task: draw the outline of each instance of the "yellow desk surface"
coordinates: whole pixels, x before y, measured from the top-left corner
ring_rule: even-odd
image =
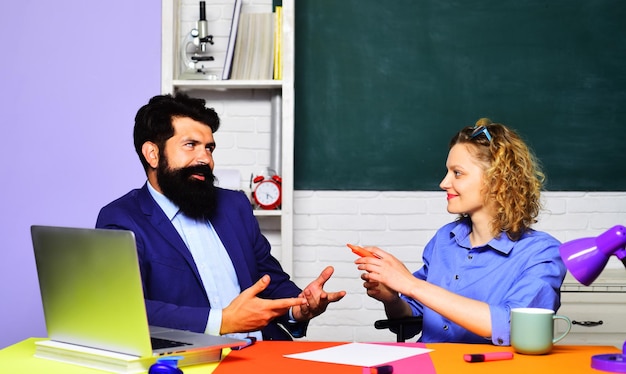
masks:
[[[491,373],[522,374],[556,373],[578,374],[589,373],[600,374],[604,372],[591,368],[591,357],[596,354],[621,353],[615,346],[566,346],[556,345],[549,355],[534,356],[515,354],[512,360],[497,361],[480,363],[466,363],[463,359],[463,354],[508,351],[512,351],[512,347],[500,347],[488,345],[437,343],[425,345],[433,351],[429,354],[436,372],[441,374],[454,373],[470,374],[475,373],[487,374]],[[314,362],[284,358],[284,353],[303,352],[341,344],[341,342],[257,342],[256,344],[241,351],[233,351],[220,363],[183,367],[184,374],[213,374],[226,374],[247,372],[279,374],[283,373],[296,374],[315,372],[321,372],[325,374],[348,373],[363,373],[362,368],[350,366]],[[102,371],[34,357],[35,346],[34,342],[42,338],[31,338],[0,350],[0,373],[14,374],[23,373],[27,374],[40,373],[53,374],[57,373],[74,374],[104,373]],[[395,371],[394,374],[403,374]]]
[[[0,374],[58,374],[88,374],[95,373],[99,374],[106,373],[105,371],[74,365],[64,363],[42,358],[34,357],[35,349],[35,342],[39,340],[45,340],[42,338],[30,338],[0,350]],[[192,366],[182,368],[185,374],[208,374],[213,372],[218,365],[218,363]]]

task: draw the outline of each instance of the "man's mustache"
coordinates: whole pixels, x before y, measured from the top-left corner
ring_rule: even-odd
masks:
[[[203,175],[207,181],[214,182],[214,175],[212,169],[207,165],[195,165],[193,166],[185,167],[180,169],[180,172],[183,177],[188,178],[194,175]]]

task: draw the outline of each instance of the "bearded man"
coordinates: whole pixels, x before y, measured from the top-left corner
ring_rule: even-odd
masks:
[[[285,340],[304,336],[310,319],[324,312],[329,304],[342,299],[346,291],[326,292],[323,288],[335,269],[326,266],[318,278],[302,289],[293,283],[270,252],[270,244],[262,234],[247,197],[241,192],[223,189],[215,186],[213,153],[216,147],[213,134],[218,130],[220,121],[216,111],[205,106],[205,101],[179,93],[175,95],[161,95],[153,97],[137,112],[133,134],[135,149],[146,173],[147,181],[143,187],[133,190],[102,208],[96,223],[97,228],[131,230],[135,235],[149,324],[217,335],[226,335],[239,338],[250,337],[268,340]]]

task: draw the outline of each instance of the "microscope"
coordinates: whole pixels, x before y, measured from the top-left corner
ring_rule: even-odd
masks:
[[[192,29],[185,37],[182,43],[181,54],[181,79],[217,79],[221,74],[221,67],[212,62],[216,59],[209,53],[208,45],[214,45],[213,36],[208,33],[208,24],[206,18],[206,8],[205,1],[199,1],[199,17],[196,28]]]

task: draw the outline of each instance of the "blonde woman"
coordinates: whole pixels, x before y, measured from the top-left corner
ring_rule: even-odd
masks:
[[[540,197],[544,176],[530,150],[516,133],[502,124],[492,123],[487,119],[480,119],[475,125],[464,128],[451,139],[446,164],[447,173],[439,185],[446,192],[448,212],[459,214],[458,220],[441,227],[423,250],[423,267],[413,274],[393,255],[376,247],[365,247],[377,257],[361,257],[355,261],[359,269],[368,295],[382,302],[388,319],[420,315],[424,318],[421,342],[448,342],[510,344],[510,309],[517,307],[538,307],[556,310],[560,307],[560,289],[566,270],[559,255],[559,241],[548,234],[531,228],[541,208]]]

